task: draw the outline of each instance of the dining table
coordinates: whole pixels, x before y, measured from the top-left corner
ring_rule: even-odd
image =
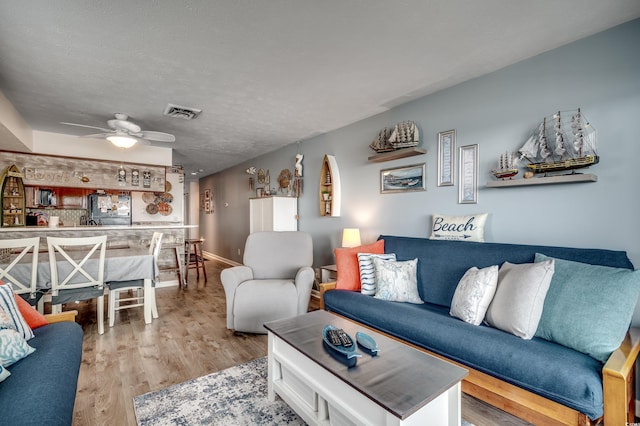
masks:
[[[159,274],[159,268],[155,259],[146,247],[140,246],[108,248],[105,253],[104,282],[117,281],[144,280],[144,316],[146,325],[152,322],[151,304],[148,298],[152,297],[152,288]],[[37,274],[37,290],[45,294],[51,290],[51,271],[48,252],[45,250],[38,253]],[[32,254],[28,254],[17,264],[11,270],[11,274],[19,281],[27,284],[30,280]],[[88,260],[83,268],[92,274],[96,273],[98,266],[97,252]],[[60,267],[59,272],[61,274],[72,269],[68,262],[60,259],[58,262]],[[79,254],[83,257],[84,253]]]

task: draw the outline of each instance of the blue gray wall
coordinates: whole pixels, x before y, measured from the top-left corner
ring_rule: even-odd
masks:
[[[487,241],[604,248],[626,250],[635,265],[640,265],[640,190],[636,182],[639,171],[640,147],[639,130],[640,114],[640,19],[409,103],[337,130],[265,155],[201,180],[200,189],[213,189],[215,213],[200,216],[201,233],[206,239],[204,250],[241,263],[242,256],[238,254],[249,232],[249,197],[253,196],[245,169],[250,166],[270,170],[271,186],[275,187],[278,174],[283,167],[293,170],[296,152],[304,154],[304,194],[299,200],[299,228],[313,235],[315,266],[334,262],[332,249],[340,245],[340,234],[343,227],[360,227],[364,242],[374,241],[380,233],[427,237],[432,213],[454,214],[489,213],[485,236]],[[558,110],[572,110],[579,106],[598,131],[598,151],[602,162],[588,171],[598,176],[598,182],[498,189],[484,187],[501,152],[517,150],[542,118]],[[478,204],[458,205],[458,187],[437,187],[437,133],[456,128],[457,146],[479,144],[479,181]],[[367,146],[380,129],[404,120],[414,120],[421,128],[422,147],[429,151],[425,155],[382,163],[369,163],[366,158],[374,153]],[[320,167],[325,153],[336,156],[342,182],[342,217],[335,218],[319,217],[318,192]],[[427,170],[427,188],[425,192],[398,194],[379,194],[379,175],[381,169],[425,162]]]

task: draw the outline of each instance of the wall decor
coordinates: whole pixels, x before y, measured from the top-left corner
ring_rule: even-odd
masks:
[[[369,145],[369,147],[378,153],[386,152],[404,148],[417,146],[419,142],[419,130],[414,121],[404,121],[395,125],[393,129],[385,128],[380,131],[378,135]]]
[[[134,186],[139,186],[139,181],[140,173],[138,169],[132,169],[131,176],[131,185]]]
[[[320,174],[319,197],[320,216],[329,217],[339,217],[341,213],[341,183],[339,170],[335,156],[331,155],[325,155],[322,164]]]
[[[455,152],[455,129],[438,133],[438,178],[437,185],[438,187],[445,186],[450,186],[454,185]]]
[[[459,150],[459,204],[477,204],[477,189],[478,167],[478,144],[461,146]]]
[[[392,193],[418,191],[422,191],[426,190],[426,163],[421,163],[403,167],[384,169],[380,171],[380,193]]]

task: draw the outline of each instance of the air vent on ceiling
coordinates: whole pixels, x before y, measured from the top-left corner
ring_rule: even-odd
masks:
[[[170,117],[186,119],[187,120],[192,120],[198,117],[202,110],[194,108],[181,106],[172,104],[168,104],[163,113],[165,115]]]

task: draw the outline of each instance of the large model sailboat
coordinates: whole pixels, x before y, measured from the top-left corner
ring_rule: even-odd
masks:
[[[530,163],[525,166],[535,173],[545,173],[571,170],[573,174],[575,169],[587,167],[599,163],[599,157],[596,153],[596,130],[589,124],[579,109],[572,113],[564,113],[558,112],[551,117],[543,119],[536,131],[519,150],[521,157],[527,159]],[[549,122],[553,123],[548,133],[547,127]],[[553,144],[549,143],[549,139],[554,139]],[[571,131],[565,131],[568,127]]]

